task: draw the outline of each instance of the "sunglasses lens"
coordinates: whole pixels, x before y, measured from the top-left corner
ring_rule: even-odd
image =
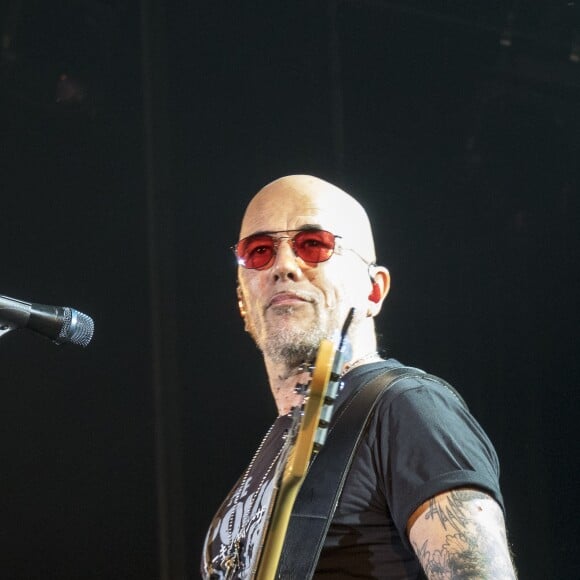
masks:
[[[269,235],[255,235],[243,239],[236,245],[236,252],[240,264],[246,268],[253,269],[258,269],[266,267],[270,262],[274,255],[274,241]]]
[[[335,246],[335,237],[332,233],[322,230],[305,230],[297,233],[292,239],[292,244],[295,254],[306,262],[317,263],[326,261],[332,256]],[[267,234],[257,234],[240,240],[235,249],[239,264],[247,269],[264,269],[270,265],[276,253],[276,239]]]
[[[335,237],[332,233],[322,230],[306,230],[295,235],[293,243],[295,252],[304,262],[317,263],[326,261],[332,256],[335,245]]]

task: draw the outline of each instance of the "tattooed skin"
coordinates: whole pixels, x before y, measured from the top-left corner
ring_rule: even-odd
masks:
[[[431,499],[426,510],[419,516],[417,533],[414,529],[412,541],[414,549],[429,580],[448,580],[515,579],[516,577],[509,553],[501,508],[487,495],[477,490],[462,489],[451,491]]]

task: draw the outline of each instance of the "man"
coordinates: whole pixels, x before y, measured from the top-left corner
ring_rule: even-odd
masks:
[[[337,403],[338,407],[376,366],[399,366],[396,361],[380,362],[373,323],[390,288],[389,270],[375,264],[374,244],[369,220],[362,206],[348,194],[324,181],[309,175],[286,176],[267,185],[252,199],[243,218],[240,239],[235,248],[238,261],[238,299],[245,326],[262,353],[279,416],[265,436],[249,466],[215,516],[207,536],[201,570],[205,578],[252,578],[255,569],[261,537],[274,484],[273,477],[292,407],[302,403],[295,386],[306,379],[299,366],[306,361],[313,361],[321,339],[336,337],[352,307],[356,310],[348,334],[353,353],[343,369],[344,388]],[[315,578],[468,578],[515,579],[507,543],[496,455],[490,442],[455,392],[443,382],[428,375],[382,397],[372,417],[352,464],[317,565]]]

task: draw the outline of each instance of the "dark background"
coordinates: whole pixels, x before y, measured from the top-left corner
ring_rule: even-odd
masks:
[[[580,13],[575,1],[498,1],[207,2],[16,0],[0,3],[0,191],[1,293],[34,302],[74,306],[95,318],[96,334],[89,348],[59,347],[29,332],[12,332],[0,341],[1,402],[0,575],[3,579],[151,579],[196,578],[202,540],[212,514],[244,466],[274,414],[259,353],[242,330],[234,298],[235,265],[230,251],[246,201],[265,183],[287,173],[312,173],[342,186],[365,204],[374,224],[380,261],[392,270],[393,288],[377,327],[385,353],[445,377],[460,390],[494,442],[500,456],[510,535],[521,579],[578,578],[577,520],[578,406],[577,314],[580,127]]]

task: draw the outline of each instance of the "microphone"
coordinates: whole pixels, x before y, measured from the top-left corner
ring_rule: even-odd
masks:
[[[26,328],[34,331],[50,339],[57,344],[70,343],[86,347],[92,339],[94,328],[94,322],[89,316],[69,307],[58,307],[26,302],[0,295],[0,334],[18,328]]]

